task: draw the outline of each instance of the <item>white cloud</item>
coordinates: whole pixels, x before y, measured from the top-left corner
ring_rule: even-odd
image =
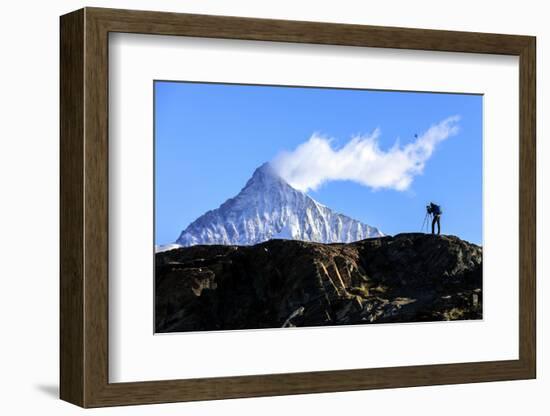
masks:
[[[376,129],[371,135],[353,137],[343,148],[334,149],[330,139],[317,134],[313,135],[308,141],[301,144],[293,151],[280,153],[271,163],[280,176],[292,186],[302,191],[315,190],[325,182],[339,180],[349,180],[374,189],[392,189],[400,191],[408,190],[415,176],[422,173],[426,162],[430,159],[437,145],[458,132],[459,116],[452,116],[432,126],[412,142],[401,147],[397,140],[392,147],[385,151],[380,148],[378,141],[380,130]]]

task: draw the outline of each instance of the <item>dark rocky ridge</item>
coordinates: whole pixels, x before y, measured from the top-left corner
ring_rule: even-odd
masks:
[[[453,236],[435,236],[423,234],[401,234],[396,236],[375,238],[347,244],[326,244],[287,240],[272,240],[253,246],[236,246],[204,245],[181,248],[156,254],[156,274],[155,289],[156,301],[155,322],[157,332],[168,332],[308,326],[471,319],[482,319],[482,248]]]

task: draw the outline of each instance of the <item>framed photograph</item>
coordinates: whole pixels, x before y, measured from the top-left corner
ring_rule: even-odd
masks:
[[[525,379],[536,378],[535,287],[536,210],[535,173],[535,37],[91,8],[61,16],[61,381],[60,398],[83,407],[92,407]]]

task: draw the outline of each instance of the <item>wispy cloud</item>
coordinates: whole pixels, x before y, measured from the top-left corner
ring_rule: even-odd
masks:
[[[333,148],[331,139],[315,134],[307,141],[298,146],[294,151],[280,153],[271,163],[280,176],[292,186],[302,191],[315,190],[325,182],[339,180],[349,180],[374,189],[392,189],[403,192],[409,188],[415,176],[422,173],[426,163],[432,155],[437,145],[458,132],[460,116],[453,116],[433,125],[412,142],[401,146],[398,140],[387,150],[382,150],[379,145],[380,130],[376,129],[369,135],[354,136],[349,142],[339,149]]]

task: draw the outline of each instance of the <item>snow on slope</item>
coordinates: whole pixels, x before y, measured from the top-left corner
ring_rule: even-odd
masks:
[[[156,245],[155,248],[155,253],[163,252],[179,248],[183,247],[180,244],[172,243],[169,244],[161,245]]]
[[[175,243],[184,246],[201,244],[213,244],[252,245],[275,238],[290,239],[327,243],[340,242],[350,242],[383,235],[378,229],[332,211],[327,207],[317,202],[304,193],[293,188],[279,176],[275,172],[269,164],[265,163],[256,170],[251,178],[237,196],[226,201],[217,209],[209,211],[190,224],[181,234]]]

